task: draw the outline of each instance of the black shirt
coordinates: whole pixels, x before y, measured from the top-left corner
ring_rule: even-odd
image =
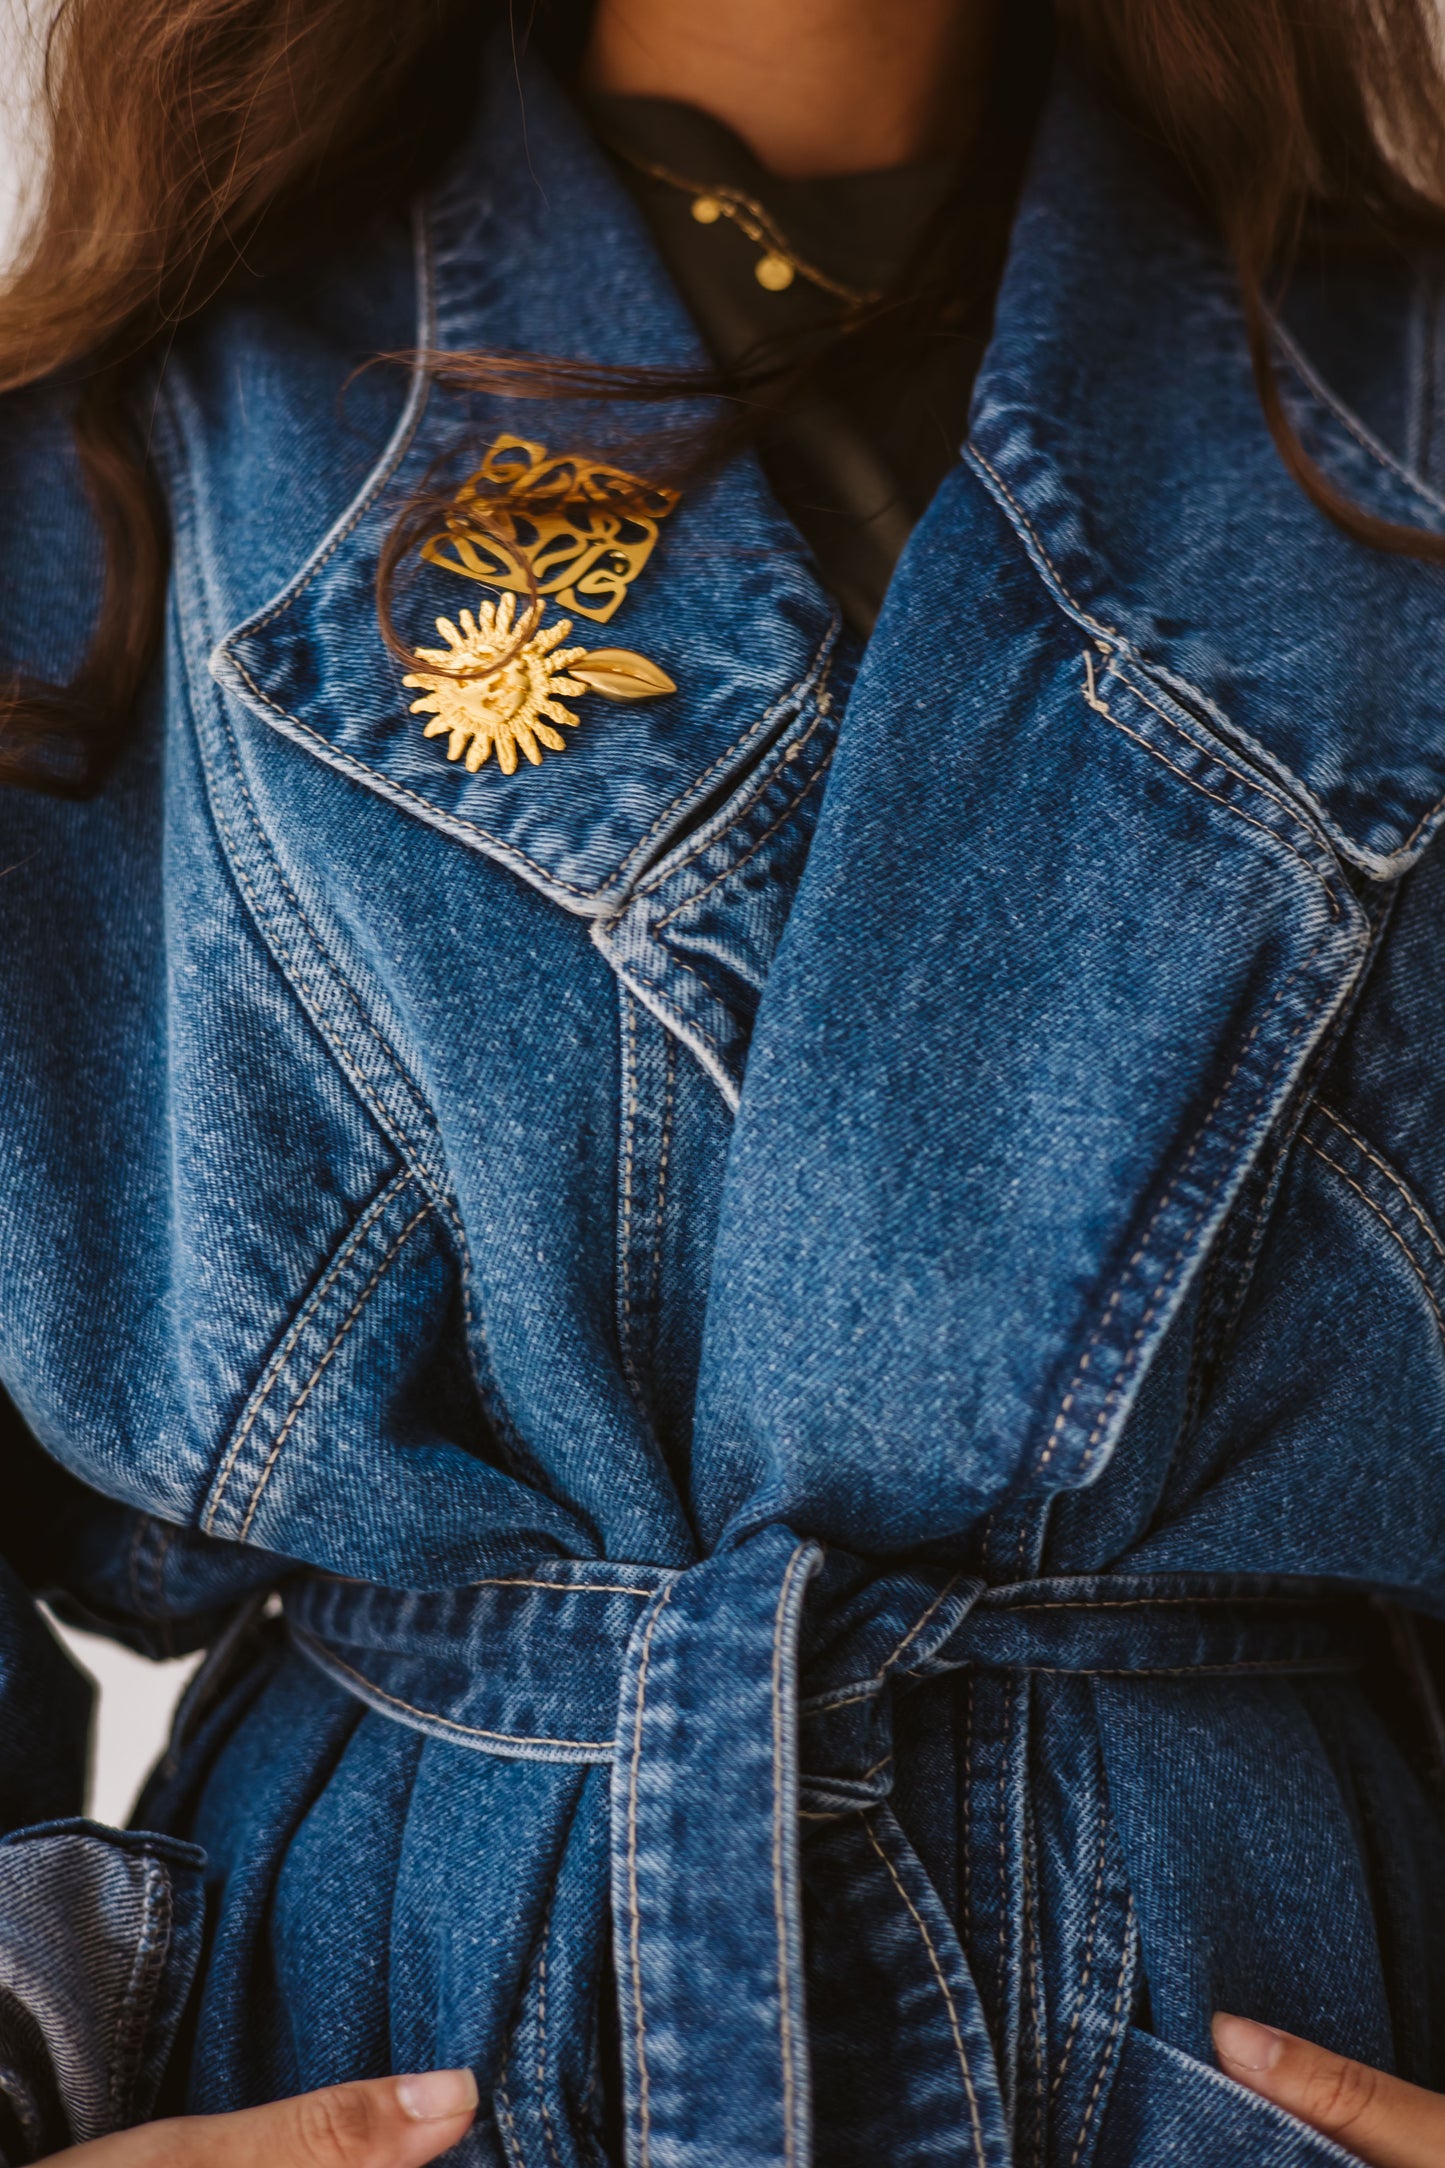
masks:
[[[758,446],[774,490],[814,552],[821,574],[857,630],[870,631],[898,554],[964,439],[972,385],[986,337],[996,263],[981,288],[945,290],[950,200],[960,193],[957,161],[943,159],[877,172],[794,182],[772,175],[728,127],[698,109],[664,100],[592,96],[585,101],[592,124],[628,182],[724,381],[743,389],[784,367],[827,355],[827,365],[759,429]],[[930,307],[910,315],[911,279],[932,290]],[[842,350],[858,341],[857,363]]]

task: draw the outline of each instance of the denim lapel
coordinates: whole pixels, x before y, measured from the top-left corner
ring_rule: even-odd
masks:
[[[1270,438],[1252,377],[1235,277],[1222,249],[1187,207],[1169,194],[1134,139],[1067,75],[1050,103],[1020,214],[994,338],[975,397],[969,456],[1029,550],[1060,607],[1109,649],[1144,666],[1300,798],[1347,861],[1377,879],[1395,876],[1418,857],[1445,815],[1445,570],[1354,542],[1315,508],[1286,470]],[[1309,452],[1347,495],[1382,517],[1445,533],[1445,501],[1343,408],[1283,332],[1276,357],[1284,400]],[[1406,367],[1366,289],[1355,346],[1373,345],[1381,369]],[[1351,281],[1343,270],[1330,275],[1332,307],[1347,310]]]
[[[1361,978],[1379,899],[1345,869],[1396,873],[1425,847],[1445,785],[1438,571],[1356,545],[1318,514],[1281,467],[1261,418],[1225,264],[1186,209],[1170,201],[1109,116],[1065,83],[1044,123],[976,401],[971,445],[906,549],[850,697],[812,849],[758,1011],[727,1173],[700,1378],[694,1466],[697,1516],[708,1541],[775,1514],[833,1544],[882,1551],[961,1536],[1003,1499],[1088,1483],[1101,1473],[1151,1376],[1183,1389],[1160,1353],[1250,1169],[1287,1125],[1302,1079]],[[1370,502],[1438,520],[1442,513],[1295,370],[1291,392],[1317,450]]]
[[[550,452],[605,448],[622,412],[649,440],[701,417],[697,405],[612,409],[557,402],[477,400],[465,408],[428,392],[419,373],[398,433],[355,503],[278,597],[221,641],[211,661],[215,676],[269,723],[333,766],[467,845],[500,860],[574,913],[610,917],[680,829],[724,800],[737,777],[808,710],[835,615],[798,540],[748,458],[689,494],[664,523],[654,554],[613,619],[598,625],[549,603],[545,623],[574,616],[568,646],[627,647],[657,662],[677,683],[675,695],[630,705],[592,695],[568,703],[582,718],[563,752],[504,776],[493,757],[476,774],[446,758],[446,740],[428,740],[377,629],[373,586],[379,547],[400,503],[438,457],[463,446],[462,474],[501,432],[545,443]],[[491,45],[477,124],[448,181],[422,209],[418,242],[419,349],[448,354],[472,349],[563,356],[601,363],[701,367],[705,356],[628,197],[547,71],[529,63],[516,72],[506,39]],[[489,589],[425,565],[400,602],[402,630],[421,644],[438,644],[433,622],[488,599]]]

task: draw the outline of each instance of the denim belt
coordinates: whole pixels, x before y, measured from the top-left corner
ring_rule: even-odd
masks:
[[[809,2158],[799,1859],[799,1817],[845,1816],[883,1803],[890,1787],[890,1688],[966,1667],[1041,1674],[1154,1678],[1348,1671],[1362,1658],[1366,1607],[1315,1583],[1108,1576],[1027,1580],[999,1587],[934,1568],[879,1571],[772,1526],[684,1571],[547,1559],[530,1570],[438,1593],[402,1592],[317,1576],[293,1584],[284,1602],[296,1646],[349,1692],[391,1719],[473,1751],[563,1763],[611,1763],[611,1877],[631,2158],[688,2168],[725,2158],[737,2168],[788,2168]],[[738,2085],[738,2070],[772,2073],[771,2082]]]

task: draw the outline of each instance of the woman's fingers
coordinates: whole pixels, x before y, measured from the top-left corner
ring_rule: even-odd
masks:
[[[1227,2075],[1265,2097],[1358,2156],[1372,2168],[1438,2168],[1445,2159],[1445,2095],[1432,2093],[1263,2025],[1222,2014],[1213,2019],[1214,2042],[1220,2065]]]
[[[349,2083],[232,2114],[164,2120],[75,2148],[53,2157],[66,2168],[419,2168],[459,2141],[471,2124],[478,2099],[476,2082],[469,2069]]]

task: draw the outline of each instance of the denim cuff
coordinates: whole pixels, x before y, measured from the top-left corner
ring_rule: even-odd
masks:
[[[39,1824],[0,1841],[0,2163],[12,2168],[142,2121],[151,2112],[193,1980],[201,1947],[204,1855],[194,1846],[151,1833],[114,1831],[81,1819]]]

